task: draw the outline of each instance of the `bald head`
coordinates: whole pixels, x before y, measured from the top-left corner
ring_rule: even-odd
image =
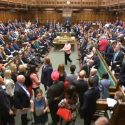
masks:
[[[82,69],[79,73],[79,78],[84,78],[86,74],[87,73],[83,70]]]
[[[96,75],[97,71],[97,70],[98,69],[92,68],[90,72],[90,74],[91,76]]]
[[[24,84],[25,80],[25,79],[24,75],[18,75],[17,78],[17,82],[21,84]]]
[[[88,59],[87,62],[90,67],[94,62],[92,59]]]
[[[97,119],[95,123],[95,125],[109,125],[109,120],[105,117],[101,117]]]

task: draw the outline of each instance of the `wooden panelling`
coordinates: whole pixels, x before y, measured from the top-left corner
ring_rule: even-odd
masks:
[[[33,21],[36,19],[35,14],[35,12],[23,12],[20,14],[22,19],[23,20],[30,21],[28,20]]]
[[[62,22],[63,17],[62,19],[62,13],[60,13],[56,11],[29,11],[31,12],[27,12],[21,13],[21,15],[22,19],[28,21],[28,20],[33,21],[36,19],[40,19],[39,20],[43,25],[46,21],[47,20],[50,22],[54,22],[54,21],[58,22]]]
[[[9,4],[9,3],[18,4],[16,3],[21,4],[22,4],[30,6],[34,6],[49,7],[58,7],[58,8],[63,6],[66,5],[66,1],[68,0],[0,0],[0,2],[5,2]],[[125,5],[125,0],[70,0],[70,6],[75,7],[76,7],[80,8],[81,6],[84,7],[96,7],[100,6],[100,7],[104,6],[102,7],[106,6],[104,7],[111,5],[109,6],[114,6],[120,3],[122,4],[123,2]]]
[[[20,14],[19,14],[15,12],[4,11],[0,11],[0,21],[7,22],[9,20],[13,20],[17,19],[20,20],[21,18]]]
[[[97,12],[92,10],[90,11],[83,11],[79,13],[74,13],[73,16],[73,23],[77,22],[77,23],[81,21],[88,21],[86,22],[91,21],[104,21],[102,22],[110,21],[114,20],[114,16],[107,12]]]
[[[15,19],[22,20],[20,19],[24,20],[29,21],[27,20],[34,21],[35,19],[39,19],[39,21],[43,24],[48,20],[50,22],[54,22],[54,21],[58,22],[63,23],[63,21],[62,12],[54,11],[56,10],[49,11],[43,10],[45,11],[32,11],[28,12],[30,11],[19,13],[18,11],[18,13],[16,12],[0,11],[0,21],[1,21],[5,22],[9,20],[13,20]],[[84,10],[81,12],[73,12],[72,17],[72,23],[79,23],[81,21],[87,21],[85,22],[94,21],[100,21],[104,22],[109,21],[114,21],[115,19],[115,15],[112,13],[107,12],[103,11],[101,12],[100,10],[100,12],[92,10],[88,9],[90,10]],[[125,21],[125,14],[120,17],[120,19],[121,19]]]
[[[61,13],[54,11],[44,11],[40,12],[36,12],[35,14],[35,18],[38,18],[41,23],[44,24],[46,21],[47,20],[50,22],[56,21],[57,22],[62,22],[63,18],[62,17],[62,13]]]
[[[119,16],[121,20],[125,22],[125,11],[124,11],[119,15],[121,16]]]
[[[77,12],[74,13],[73,11],[72,17],[72,21],[73,25],[75,23],[79,23],[81,21],[87,21],[85,22],[94,21],[103,21],[101,22],[112,21],[110,22],[114,21],[115,17],[116,16],[111,13],[103,11],[101,12],[99,12],[92,10],[85,10],[79,13]],[[54,11],[38,11],[25,14],[25,17],[23,14],[23,19],[30,20],[32,21],[33,20],[37,18],[38,18],[41,23],[44,24],[46,21],[47,20],[50,22],[56,21],[57,22],[63,23],[63,19],[62,14],[63,13],[59,12],[52,10]]]

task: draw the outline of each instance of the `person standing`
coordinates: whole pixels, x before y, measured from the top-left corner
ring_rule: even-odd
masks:
[[[24,83],[25,83],[25,76],[23,75],[18,75],[17,78],[17,83],[15,84],[14,97],[14,106],[17,110],[17,115],[18,113],[22,115],[21,116],[22,125],[27,125],[28,123],[27,114],[28,110],[30,107],[30,94],[27,89]]]
[[[66,79],[68,81],[70,82],[68,83],[72,83],[77,80],[77,78],[78,74],[76,72],[75,74],[76,66],[75,65],[71,65],[70,68],[70,74],[67,74]]]
[[[41,79],[41,83],[44,85],[45,89],[46,91],[48,87],[49,88],[52,84],[53,83],[51,78],[51,74],[53,70],[53,69],[50,58],[46,57],[44,60],[44,63],[42,67]]]
[[[4,82],[2,77],[0,75],[0,125],[14,125],[14,119],[13,114],[14,114],[11,108],[11,107],[10,101],[8,95],[3,88]]]
[[[86,80],[85,79],[86,74],[84,70],[81,70],[79,73],[77,80],[75,82],[76,91],[78,94],[80,106],[79,108],[80,116],[81,114],[81,108],[83,104],[84,101],[83,98],[84,93],[88,90],[88,84]]]
[[[59,81],[59,72],[56,70],[54,70],[51,75],[51,77],[53,81],[53,83],[49,88],[47,92],[48,105],[49,105],[50,112],[52,119],[52,121],[54,125],[58,125],[59,121],[59,116],[57,114],[58,106],[59,102],[63,99],[64,95],[64,83],[63,81]]]
[[[72,113],[72,117],[70,121],[66,121],[63,119],[60,120],[61,124],[62,125],[62,124],[65,125],[75,125],[75,123],[77,116],[77,109],[79,104],[78,101],[78,97],[75,86],[74,85],[70,85],[68,89],[65,91],[65,95],[63,99],[61,100],[59,104],[58,103],[59,108],[64,108],[70,110]]]
[[[101,98],[104,99],[109,98],[109,88],[111,85],[111,79],[110,81],[109,76],[107,72],[106,72],[102,74],[102,78],[99,83],[100,89]]]
[[[32,108],[33,110],[32,111],[34,112],[34,116],[35,124],[38,125],[47,125],[48,119],[48,113],[47,115],[48,107],[48,103],[47,99],[43,96],[43,91],[41,89],[37,89],[35,95],[35,99],[33,101]]]
[[[61,51],[64,51],[65,55],[65,65],[67,65],[67,61],[69,61],[71,64],[72,62],[71,58],[70,60],[71,50],[71,46],[70,41],[67,41],[64,46],[62,50],[61,48]]]
[[[95,87],[95,84],[93,78],[89,78],[88,81],[89,86],[88,90],[84,93],[83,98],[84,101],[82,106],[81,109],[84,120],[84,125],[91,125],[91,121],[94,114],[96,110],[96,101],[100,96],[100,92],[98,87]]]
[[[66,76],[67,74],[66,75],[64,64],[59,64],[58,67],[59,77],[59,81],[65,81]]]
[[[125,88],[125,61],[123,61],[122,64],[119,75],[119,84],[123,85]]]

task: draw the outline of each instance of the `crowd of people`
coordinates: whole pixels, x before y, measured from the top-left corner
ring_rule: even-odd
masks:
[[[5,24],[1,22],[0,25],[0,64],[0,108],[0,125],[15,125],[18,119],[16,117],[20,116],[21,118],[22,125],[27,125],[31,119],[27,117],[27,113],[33,114],[34,119],[32,124],[39,125],[45,125],[49,124],[48,119],[48,112],[50,112],[52,120],[52,124],[55,125],[63,124],[66,125],[74,125],[78,114],[84,121],[84,125],[91,125],[96,108],[96,100],[100,98],[105,99],[109,97],[109,88],[111,85],[111,81],[107,72],[105,72],[100,79],[97,72],[100,65],[100,60],[98,56],[97,49],[99,50],[102,55],[105,59],[107,63],[115,73],[119,79],[119,83],[125,86],[125,73],[124,52],[125,51],[124,44],[124,35],[125,35],[123,22],[119,21],[113,24],[109,23],[104,24],[100,22],[92,23],[87,23],[81,22],[70,27],[67,32],[73,31],[78,41],[79,49],[79,60],[81,64],[79,72],[77,74],[76,69],[77,65],[71,64],[70,69],[71,73],[68,74],[65,69],[65,64],[58,64],[58,69],[53,69],[53,65],[50,58],[46,56],[46,55],[51,47],[54,47],[53,42],[54,38],[61,32],[65,31],[65,27],[61,24],[57,23],[49,23],[48,20],[44,26],[40,26],[36,23],[12,21],[7,21],[9,22]],[[58,108],[64,108],[69,109],[72,113],[72,118],[70,121],[66,121],[57,114]],[[103,117],[99,119],[93,124],[98,125],[108,125],[108,119]],[[20,54],[10,65],[6,67],[8,60],[11,60],[14,56]],[[40,84],[44,85],[46,92],[46,96],[44,96],[43,92],[40,88]],[[39,78],[37,72],[42,63],[41,78]],[[67,61],[72,62],[68,56],[65,63],[67,65]],[[67,53],[66,57],[72,53]],[[93,27],[97,26],[96,29]]]

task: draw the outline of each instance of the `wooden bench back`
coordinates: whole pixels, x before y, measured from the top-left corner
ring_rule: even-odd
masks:
[[[125,125],[125,102],[118,102],[118,104],[116,104],[116,106],[114,108],[112,116],[110,120],[110,125]]]

